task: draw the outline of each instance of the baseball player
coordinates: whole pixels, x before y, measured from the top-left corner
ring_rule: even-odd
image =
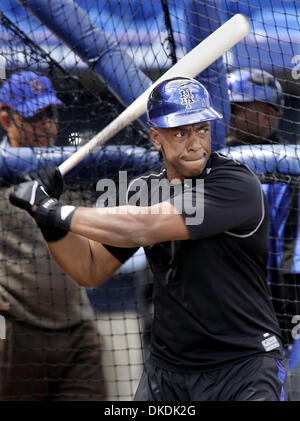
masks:
[[[272,75],[264,70],[256,68],[243,68],[231,72],[228,76],[228,85],[229,99],[231,103],[231,115],[230,126],[226,142],[227,146],[236,146],[246,144],[275,144],[286,143],[277,131],[280,118],[283,112],[284,100],[284,94],[281,86],[278,80]]]
[[[280,331],[269,297],[266,279],[268,231],[268,211],[259,181],[248,168],[211,150],[211,136],[210,121],[223,118],[211,105],[209,94],[202,84],[191,78],[172,78],[157,85],[150,94],[147,106],[151,139],[156,149],[162,153],[164,165],[132,181],[128,187],[127,202],[119,207],[105,208],[86,208],[63,204],[47,194],[47,182],[41,183],[35,179],[19,185],[10,196],[11,203],[28,211],[37,222],[53,227],[53,236],[48,245],[54,260],[82,286],[95,286],[105,282],[139,248],[143,246],[154,276],[154,316],[149,356],[134,400],[163,401],[283,400],[285,373]]]

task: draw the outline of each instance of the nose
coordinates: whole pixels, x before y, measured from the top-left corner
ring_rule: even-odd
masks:
[[[43,119],[40,120],[39,124],[39,128],[43,130],[49,131],[53,131],[56,127],[57,126],[57,122],[53,119],[50,118],[46,116],[44,116]]]
[[[49,127],[53,126],[54,122],[55,124],[54,120],[53,120],[46,116],[43,120],[43,125]]]
[[[189,137],[188,146],[188,150],[194,151],[198,151],[202,147],[201,142],[201,140],[197,133],[193,131],[190,135]]]

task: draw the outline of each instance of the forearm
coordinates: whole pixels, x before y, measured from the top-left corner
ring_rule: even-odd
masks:
[[[120,247],[136,247],[145,246],[163,241],[188,239],[189,234],[182,219],[173,206],[166,202],[150,207],[145,207],[123,206],[116,208],[85,208],[81,207],[77,208],[73,216],[71,224],[71,231],[98,242]]]
[[[71,230],[72,232],[83,236],[98,242],[121,247],[135,247],[140,245],[137,235],[140,230],[138,225],[143,224],[140,217],[138,221],[131,213],[122,214],[116,209],[115,213],[108,213],[113,211],[112,209],[108,210],[108,208],[90,208],[78,207],[73,216],[71,224]]]
[[[68,274],[75,282],[84,287],[95,286],[102,284],[112,276],[122,264],[113,256],[100,244],[96,244],[84,237],[69,232],[65,237],[58,241],[47,243],[51,255],[64,272]]]
[[[80,284],[86,286],[97,285],[105,281],[121,266],[121,262],[106,249],[103,244],[120,247],[132,248],[168,241],[185,240],[191,238],[183,219],[174,206],[168,202],[163,202],[149,207],[129,206],[123,206],[111,208],[77,208],[71,205],[62,205],[55,198],[51,198],[37,181],[28,181],[20,184],[16,190],[10,194],[10,203],[29,212],[40,226],[52,227],[59,230],[57,238],[48,238],[48,233],[43,233],[55,260],[62,268],[67,273]]]

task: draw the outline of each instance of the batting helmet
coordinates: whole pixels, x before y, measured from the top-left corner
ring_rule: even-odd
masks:
[[[162,128],[169,128],[213,120],[219,119],[223,116],[212,107],[209,94],[205,87],[198,81],[190,78],[178,77],[160,82],[152,91],[149,96],[147,106],[148,120],[151,125]]]
[[[272,74],[260,69],[249,69],[245,68],[245,69],[236,70],[230,73],[227,78],[229,91],[229,96],[230,102],[240,102],[238,103],[261,101],[271,104],[281,112],[284,104],[284,96],[282,88],[278,80]]]

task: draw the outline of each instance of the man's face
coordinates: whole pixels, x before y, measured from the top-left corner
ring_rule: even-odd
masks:
[[[277,123],[277,113],[276,109],[267,103],[259,102],[250,102],[248,103],[233,103],[231,106],[231,116],[230,127],[227,139],[227,145],[232,146],[246,144],[257,144],[264,143],[262,138],[269,138],[276,127]]]
[[[13,147],[20,147],[53,146],[56,140],[58,131],[58,121],[57,112],[54,107],[49,107],[29,118],[24,118],[12,110],[10,112],[4,111],[0,111],[0,118],[1,124],[6,131],[10,142]]]
[[[168,176],[170,181],[176,178],[182,180],[197,176],[203,172],[211,153],[211,131],[209,121],[195,124],[187,125],[174,128],[150,128],[150,134],[154,145],[157,150],[161,151],[166,165]]]

